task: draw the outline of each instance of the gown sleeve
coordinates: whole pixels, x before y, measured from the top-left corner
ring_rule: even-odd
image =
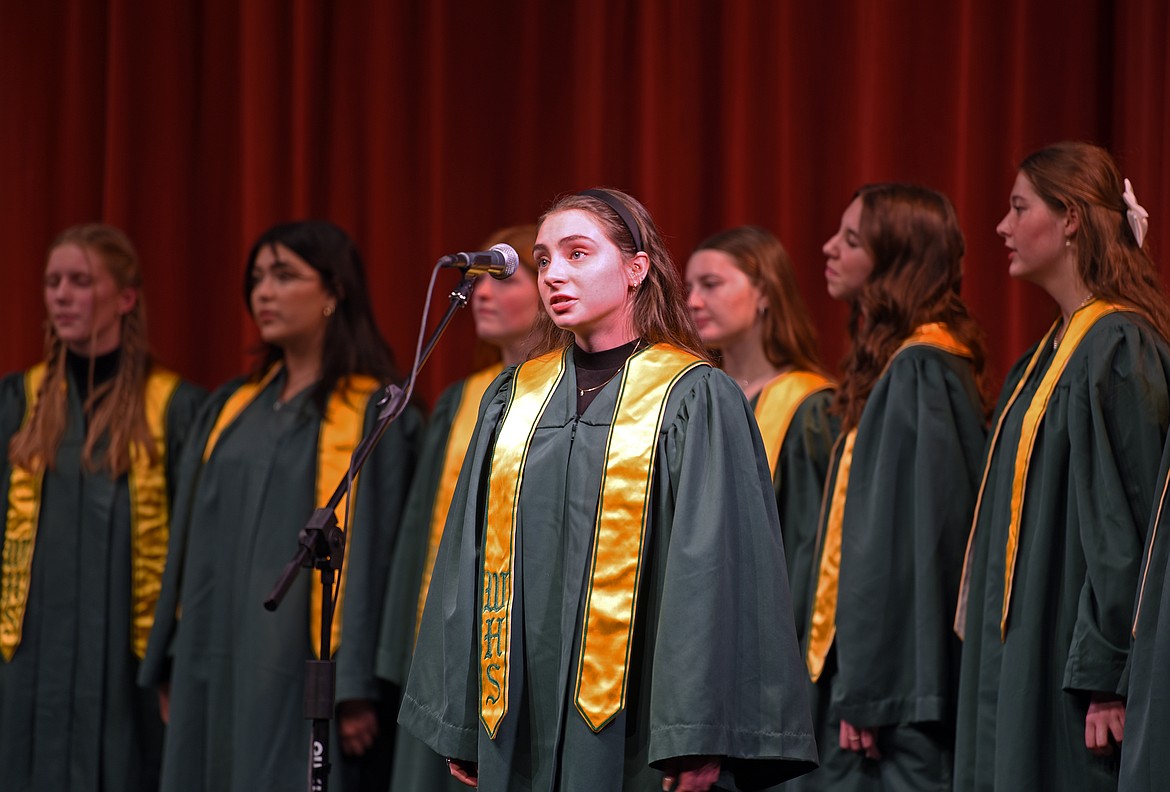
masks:
[[[440,544],[399,715],[399,723],[439,755],[473,761],[478,758],[477,735],[479,726],[477,613],[480,522],[483,513],[492,448],[510,390],[514,369],[508,368],[491,384],[481,402],[479,418],[463,464]]]
[[[342,640],[334,655],[337,671],[336,700],[379,699],[379,691],[375,671],[376,650],[390,560],[397,540],[401,538],[400,526],[423,428],[421,415],[415,407],[409,407],[388,428],[367,460],[360,474],[347,542],[352,544],[347,553],[346,592],[340,615],[342,622]],[[364,431],[368,434],[376,424],[379,410],[377,398],[371,397],[367,409]]]
[[[775,496],[763,446],[748,404],[734,383],[719,370],[699,369],[678,385],[682,401],[664,430],[658,455],[665,468],[657,473],[655,531],[649,567],[658,596],[650,596],[649,630],[653,631],[649,760],[652,765],[683,754],[725,756],[724,770],[735,777],[736,787],[751,788],[774,784],[808,770],[817,763],[805,674],[797,642]]]
[[[982,469],[985,423],[968,361],[929,347],[912,347],[897,356],[871,394],[858,427],[843,521],[837,624],[838,674],[833,686],[833,705],[840,718],[864,727],[923,722],[948,722],[954,715],[954,694],[958,678],[959,642],[951,630],[963,560]]]
[[[1163,443],[1170,415],[1166,385],[1170,375],[1166,368],[1166,353],[1150,331],[1130,321],[1105,325],[1093,338],[1094,347],[1078,358],[1080,370],[1064,378],[1070,387],[1068,417],[1070,457],[1070,512],[1077,515],[1086,568],[1062,684],[1065,690],[1123,692],[1122,681],[1128,656],[1133,605]]]

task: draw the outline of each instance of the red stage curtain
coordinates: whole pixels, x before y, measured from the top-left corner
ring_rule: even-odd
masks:
[[[202,385],[213,386],[247,367],[253,334],[242,298],[243,257],[252,238],[273,222],[305,216],[329,217],[352,233],[365,253],[379,319],[404,368],[412,354],[430,267],[442,253],[475,248],[495,227],[532,220],[559,194],[599,184],[627,188],[651,208],[681,264],[694,244],[713,230],[750,221],[773,229],[791,250],[829,362],[843,355],[845,310],[824,295],[820,244],[833,232],[853,190],[866,181],[893,179],[923,182],[952,196],[968,238],[965,293],[987,332],[997,378],[1043,330],[1056,310],[1038,289],[1010,281],[995,225],[1005,211],[1016,164],[1028,151],[1060,139],[1088,139],[1112,149],[1149,210],[1155,256],[1170,233],[1170,59],[1165,44],[1170,18],[1165,1],[833,0],[813,4],[794,0],[507,0],[476,4],[457,0],[44,0],[0,0],[0,238],[5,242],[0,293],[0,371],[25,367],[40,355],[43,319],[40,284],[46,245],[67,224],[101,219],[126,229],[143,257],[153,342],[159,357]],[[469,368],[470,316],[460,316],[424,371],[419,390],[428,397]],[[449,272],[440,279],[443,294],[455,280]]]

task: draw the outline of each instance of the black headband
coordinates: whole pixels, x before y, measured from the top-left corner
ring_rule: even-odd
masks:
[[[601,201],[612,209],[624,223],[631,236],[636,252],[644,252],[644,245],[638,225],[630,212],[614,194],[606,190],[598,189],[587,189],[578,193],[578,195],[592,197]]]

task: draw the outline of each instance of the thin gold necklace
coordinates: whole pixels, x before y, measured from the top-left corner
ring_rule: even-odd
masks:
[[[629,356],[615,372],[601,384],[587,388],[577,388],[580,397],[582,397],[587,393],[591,393],[604,387],[610,383],[624,368],[629,359],[640,350],[642,343],[640,338],[635,345]]]
[[[598,390],[609,384],[624,368],[624,362],[614,373],[601,384],[587,388],[578,388],[579,396],[583,396],[588,393]]]

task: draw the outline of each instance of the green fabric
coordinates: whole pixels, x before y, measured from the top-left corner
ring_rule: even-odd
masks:
[[[10,663],[0,662],[0,771],[3,789],[30,792],[134,791],[157,789],[162,728],[155,694],[136,687],[139,663],[131,648],[131,505],[127,478],[86,472],[80,459],[86,430],[76,387],[70,380],[66,430],[52,470],[45,473],[29,596],[21,644]],[[205,393],[191,384],[181,383],[172,397],[166,417],[166,454],[168,486],[172,490],[183,440]],[[0,447],[6,449],[13,434],[19,429],[26,407],[22,373],[0,381]],[[11,468],[5,455],[0,488],[6,505]],[[0,543],[6,525],[0,520]]]
[[[822,390],[809,396],[799,406],[785,435],[773,479],[780,521],[798,641],[803,641],[806,632],[816,561],[816,537],[825,481],[827,477],[833,443],[839,424],[839,420],[828,412],[834,398],[834,391]]]
[[[822,768],[796,783],[800,789],[914,790],[949,790],[959,646],[951,628],[964,551],[981,472],[985,430],[978,392],[968,360],[922,344],[900,351],[875,385],[859,421],[842,524],[841,566],[834,646],[816,690]],[[839,722],[843,719],[858,727],[877,728],[882,760],[872,761],[839,747]],[[830,486],[835,482],[838,459],[834,459]]]
[[[576,416],[575,370],[571,364],[536,429],[529,452],[519,506],[514,588],[510,705],[496,740],[489,740],[478,719],[478,627],[480,531],[492,445],[512,382],[512,370],[505,371],[488,390],[449,515],[399,721],[440,754],[479,761],[480,788],[494,790],[660,790],[662,774],[651,766],[678,755],[726,755],[722,786],[757,789],[808,769],[816,757],[796,642],[773,491],[761,443],[749,407],[735,384],[720,371],[704,367],[686,373],[670,395],[657,447],[644,570],[626,707],[601,733],[592,733],[572,703],[585,579],[596,514],[604,448],[615,406],[618,383],[606,385],[581,417]]]
[[[1000,637],[1006,538],[1014,460],[1024,411],[1053,355],[1048,348],[1004,422],[987,481],[971,559],[971,580],[962,663],[955,769],[957,790],[1115,790],[1118,759],[1093,757],[1083,742],[1090,691],[1120,692],[1128,654],[1133,600],[1162,448],[1170,416],[1167,394],[1170,360],[1164,343],[1135,314],[1119,313],[1102,318],[1083,339],[1056,386],[1036,438],[1026,488],[1006,639]],[[1022,375],[1031,351],[1014,368],[1005,385],[1000,410]]]
[[[241,382],[230,383],[214,395],[193,436],[185,498],[178,504],[181,530],[174,530],[157,624],[144,665],[143,683],[163,682],[171,665],[171,714],[164,756],[162,789],[254,792],[305,788],[310,726],[302,715],[304,663],[314,656],[309,634],[310,586],[320,587],[319,574],[302,570],[275,613],[261,605],[296,549],[297,536],[314,507],[319,414],[307,390],[280,406],[277,400],[285,378],[281,372],[222,433],[207,464],[200,464],[205,441],[223,404]],[[422,425],[417,412],[408,410],[385,434],[364,466],[353,508],[340,646],[336,647],[336,700],[377,700],[384,695],[374,673],[377,635],[388,565]],[[352,788],[346,775],[335,766],[330,788]],[[377,398],[370,398],[364,427],[368,432],[377,417]],[[334,762],[341,756],[335,733],[330,743]]]
[[[380,631],[376,671],[379,675],[397,685],[405,684],[414,644],[417,609],[431,526],[431,518],[453,420],[463,394],[464,383],[460,381],[446,389],[437,400],[425,433],[403,518],[400,538],[392,561]],[[395,735],[394,756],[390,792],[443,792],[457,792],[468,789],[451,776],[444,759],[404,729],[398,729]]]
[[[1124,792],[1158,792],[1165,789],[1170,778],[1170,752],[1166,748],[1166,735],[1170,733],[1170,633],[1170,587],[1165,584],[1170,571],[1170,497],[1166,497],[1157,516],[1157,534],[1150,534],[1145,552],[1146,561],[1140,578],[1144,583],[1130,659],[1125,729],[1121,761],[1119,791]],[[1155,497],[1162,499],[1170,475],[1170,444],[1164,452]]]

